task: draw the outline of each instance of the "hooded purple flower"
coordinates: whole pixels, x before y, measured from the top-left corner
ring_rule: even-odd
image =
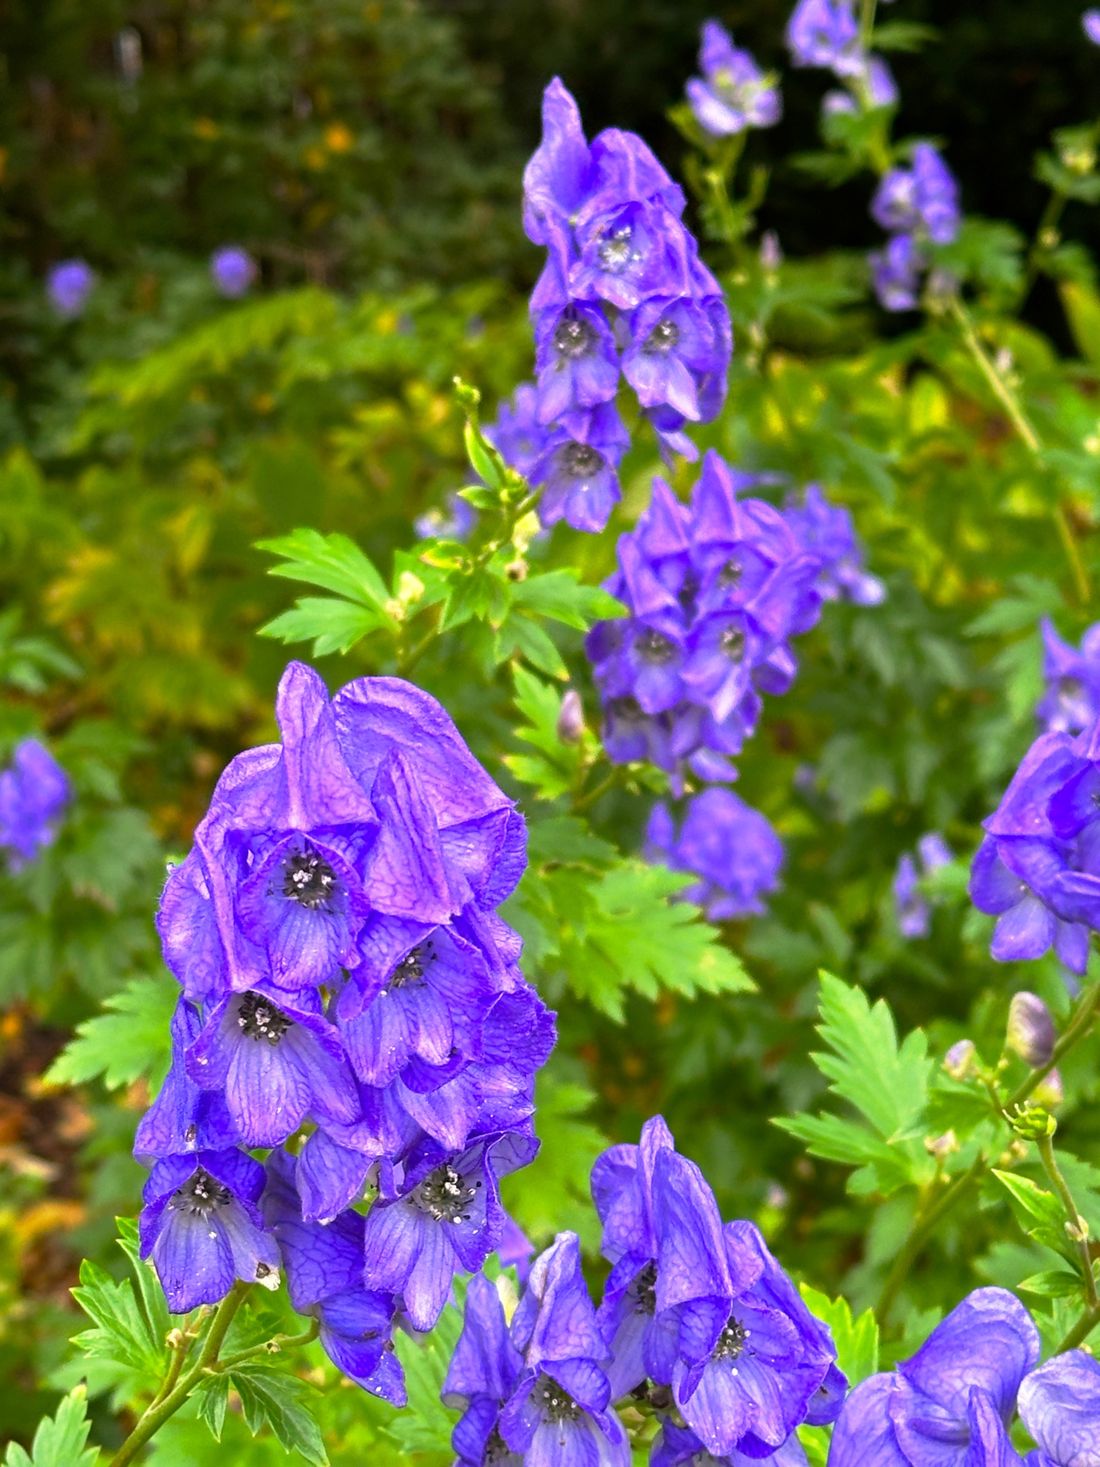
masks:
[[[550,425],[569,413],[587,411],[614,400],[619,383],[620,367],[614,339],[602,311],[593,306],[571,302],[566,295],[560,308],[553,307],[541,313],[535,330],[539,423]]]
[[[522,1373],[523,1361],[509,1334],[498,1289],[481,1273],[471,1279],[466,1295],[464,1323],[443,1384],[442,1399],[447,1408],[464,1410],[451,1436],[459,1467],[522,1467],[522,1457],[509,1451],[500,1435],[499,1422],[501,1408],[511,1397]]]
[[[723,302],[717,297],[700,302],[688,296],[677,299],[653,298],[640,305],[630,318],[631,341],[623,359],[623,371],[644,409],[667,407],[686,420],[703,421],[714,417],[725,394],[725,374],[732,350],[729,317]]]
[[[862,548],[858,542],[850,513],[843,506],[829,503],[819,485],[810,483],[800,497],[788,500],[785,510],[787,523],[806,552],[820,560],[821,566],[816,579],[816,588],[823,599],[828,601],[842,599],[863,606],[878,605],[885,599],[886,592],[883,583],[864,569]]]
[[[795,66],[827,68],[839,76],[856,76],[861,71],[864,61],[859,45],[859,29],[850,0],[799,0],[788,22],[786,38]]]
[[[1095,624],[1084,633],[1079,650],[1061,639],[1049,617],[1039,623],[1043,646],[1044,695],[1036,707],[1036,716],[1046,731],[1077,733],[1091,725],[1100,714],[1100,623]]]
[[[698,882],[684,890],[681,898],[699,903],[712,921],[728,920],[765,912],[763,897],[777,888],[784,855],[782,843],[768,820],[729,789],[718,787],[705,789],[689,801],[678,831],[665,804],[655,805],[648,822],[646,856],[699,877]]]
[[[59,315],[66,318],[75,318],[81,314],[95,282],[94,272],[85,260],[77,258],[60,262],[50,270],[47,279],[47,293],[52,306]]]
[[[236,299],[246,294],[256,278],[257,270],[255,262],[249,253],[239,246],[224,246],[210,256],[210,274],[216,288],[225,298]]]
[[[264,1231],[258,1203],[264,1184],[264,1168],[241,1150],[227,1150],[164,1158],[155,1162],[143,1191],[144,1206],[139,1219],[140,1255],[154,1264],[171,1312],[183,1314],[200,1304],[215,1304],[227,1295],[235,1279],[278,1287],[280,1254],[274,1238]]]
[[[784,1445],[798,1424],[830,1422],[839,1408],[842,1386],[828,1329],[811,1315],[752,1223],[735,1222],[723,1227],[714,1197],[696,1165],[666,1149],[656,1157],[653,1176],[654,1220],[657,1243],[655,1308],[663,1328],[657,1336],[657,1378],[671,1381],[675,1402],[683,1418],[711,1454],[720,1458],[737,1448],[750,1456],[764,1456]]]
[[[482,1137],[456,1157],[429,1139],[414,1147],[404,1165],[404,1174],[394,1197],[380,1197],[367,1217],[364,1241],[364,1281],[368,1288],[400,1295],[411,1323],[418,1330],[432,1329],[447,1300],[455,1271],[477,1272],[501,1239],[505,1215],[499,1199],[498,1178],[530,1163],[539,1146],[531,1135],[507,1131]]]
[[[617,469],[630,439],[613,403],[605,403],[589,412],[567,414],[547,442],[542,455],[530,474],[531,483],[544,486],[538,512],[543,524],[549,526],[563,519],[574,529],[595,534],[604,528],[621,494]]]
[[[702,77],[689,79],[686,88],[688,103],[703,130],[716,137],[735,135],[748,128],[773,126],[782,115],[778,89],[763,73],[749,52],[734,46],[732,37],[720,23],[711,19],[703,24],[699,60]]]
[[[630,1467],[630,1448],[624,1429],[611,1406],[610,1389],[605,1370],[609,1353],[581,1272],[579,1239],[572,1233],[560,1233],[553,1245],[534,1262],[527,1288],[512,1321],[512,1340],[523,1356],[524,1372],[500,1419],[500,1433],[507,1447],[522,1456],[525,1467]]]
[[[358,1213],[346,1211],[329,1224],[302,1221],[295,1159],[282,1151],[274,1151],[267,1160],[267,1182],[261,1205],[266,1223],[278,1242],[292,1305],[300,1313],[316,1316],[320,1326],[319,1341],[335,1365],[357,1385],[398,1407],[407,1403],[402,1367],[392,1348],[393,1296],[362,1288],[362,1269],[364,1220]]]
[[[321,1013],[320,1000],[310,994],[292,1003],[268,990],[253,989],[229,995],[213,1006],[202,1030],[187,1052],[188,1075],[201,1086],[224,1093],[227,1109],[246,1146],[272,1146],[282,1143],[307,1119],[351,1123],[358,1115],[357,1089],[339,1034]]]
[[[219,1091],[203,1090],[187,1073],[186,1054],[202,1030],[202,1021],[193,1005],[181,996],[171,1021],[172,1057],[170,1068],[159,1093],[138,1125],[133,1148],[134,1155],[143,1162],[195,1152],[220,1151],[237,1145],[242,1138],[228,1111],[224,1094]]]
[[[921,837],[918,843],[918,860],[906,852],[899,860],[893,885],[896,914],[900,933],[908,939],[925,938],[931,931],[931,908],[928,900],[920,888],[920,881],[953,861],[953,854],[939,833],[931,832]]]
[[[1082,16],[1082,26],[1087,39],[1095,45],[1100,46],[1100,9],[1088,9]]]
[[[500,404],[495,422],[486,426],[485,433],[490,442],[497,448],[508,465],[525,477],[529,477],[542,456],[551,433],[538,419],[538,391],[534,383],[525,383],[517,387],[511,400]]]
[[[1027,1467],[1093,1467],[1100,1460],[1098,1428],[1100,1421],[1100,1365],[1094,1357],[1082,1350],[1073,1350],[1049,1360],[1026,1376],[1020,1386],[1018,1406],[1021,1418],[1038,1445],[1038,1450],[1027,1457]]]
[[[927,143],[917,143],[913,150],[911,168],[894,168],[882,179],[871,206],[872,217],[888,232],[914,235],[940,245],[951,243],[958,236],[960,219],[957,183],[935,147]]]
[[[857,1386],[845,1403],[834,1428],[829,1460],[830,1467],[910,1467],[913,1463],[934,1462],[940,1467],[1020,1467],[1020,1460],[1010,1445],[1008,1431],[1021,1381],[1039,1358],[1039,1335],[1026,1309],[1011,1293],[995,1287],[974,1290],[933,1332],[917,1354],[890,1373],[874,1375]]]
[[[71,788],[66,774],[46,748],[35,739],[25,739],[14,748],[11,765],[0,773],[0,848],[8,850],[10,865],[15,869],[32,860],[55,839],[57,821],[71,800]]]
[[[690,1429],[678,1427],[666,1419],[653,1444],[650,1459],[650,1467],[760,1467],[761,1462],[766,1467],[807,1467],[807,1457],[794,1433],[773,1453],[761,1457],[755,1449],[749,1456],[736,1448],[718,1457],[709,1453],[699,1439]]]
[[[924,262],[916,242],[912,236],[903,234],[892,237],[882,251],[874,252],[869,257],[876,296],[884,309],[891,311],[915,309],[919,301],[920,277]]]

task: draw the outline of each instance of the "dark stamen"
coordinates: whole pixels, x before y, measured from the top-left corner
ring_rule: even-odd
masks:
[[[264,1040],[273,1046],[279,1043],[293,1023],[280,1009],[259,993],[249,990],[241,996],[238,1014],[238,1024],[244,1036],[256,1040]]]
[[[292,855],[284,864],[282,894],[310,910],[327,909],[337,890],[337,878],[330,864],[310,848],[305,849]]]

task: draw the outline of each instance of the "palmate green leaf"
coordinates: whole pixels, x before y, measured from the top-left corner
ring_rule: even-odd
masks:
[[[54,1417],[43,1419],[36,1429],[30,1453],[16,1443],[9,1444],[3,1462],[3,1467],[94,1467],[100,1455],[97,1449],[85,1447],[91,1424],[87,1416],[87,1389],[81,1385],[76,1387],[62,1400]]]
[[[803,1300],[813,1315],[829,1326],[837,1352],[837,1364],[847,1377],[850,1386],[854,1386],[878,1370],[879,1339],[878,1325],[872,1308],[855,1317],[847,1300],[840,1297],[834,1299],[804,1283],[800,1289]]]
[[[168,1363],[163,1331],[157,1337],[131,1279],[115,1280],[93,1261],[84,1259],[80,1268],[80,1284],[72,1289],[73,1297],[95,1325],[75,1336],[73,1341],[84,1354],[103,1358],[132,1368],[151,1384],[159,1382]]]
[[[328,1460],[320,1430],[308,1403],[315,1390],[303,1380],[287,1371],[249,1362],[227,1371],[230,1384],[239,1396],[245,1421],[252,1434],[256,1435],[266,1426],[288,1452],[295,1452],[314,1467],[326,1467]],[[205,1419],[221,1427],[224,1415],[215,1396],[207,1403]]]
[[[447,1467],[455,1460],[450,1438],[456,1416],[443,1406],[440,1398],[443,1382],[461,1330],[466,1281],[458,1279],[455,1287],[457,1306],[449,1303],[429,1336],[416,1341],[405,1335],[396,1336],[396,1350],[405,1372],[408,1408],[394,1414],[385,1427],[385,1434],[407,1455],[432,1466]]]
[[[396,623],[389,610],[389,591],[374,564],[354,542],[342,534],[327,534],[300,528],[291,534],[260,542],[258,547],[284,559],[268,570],[270,575],[307,583],[335,593],[339,600],[328,597],[300,597],[291,610],[284,612],[261,628],[261,634],[289,643],[311,640],[315,656],[348,649],[370,632],[382,628],[396,629]]]
[[[104,1012],[79,1024],[75,1036],[56,1058],[43,1079],[50,1085],[77,1085],[99,1077],[112,1090],[146,1075],[155,1089],[167,1071],[171,1051],[170,1020],[179,995],[178,987],[165,972],[133,978],[125,988],[105,1001]]]
[[[561,714],[562,690],[544,682],[518,664],[513,670],[516,706],[524,720],[516,730],[516,736],[537,752],[504,756],[504,762],[521,781],[534,787],[543,799],[552,800],[574,787],[591,738],[583,738],[575,743],[566,743],[558,734],[558,722]]]
[[[568,568],[530,574],[515,587],[514,602],[516,606],[536,616],[549,618],[585,632],[598,620],[619,618],[626,612],[623,604],[600,587],[581,584],[577,570]]]
[[[373,609],[349,601],[318,597],[304,597],[297,600],[294,607],[280,614],[260,628],[260,634],[290,645],[311,641],[313,655],[319,657],[335,652],[346,652],[373,631],[388,624],[388,619]]]

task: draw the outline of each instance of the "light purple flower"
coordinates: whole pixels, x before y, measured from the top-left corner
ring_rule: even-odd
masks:
[[[246,294],[257,276],[257,267],[251,255],[240,246],[224,246],[210,256],[210,274],[217,290],[225,297],[231,299],[239,298]]]
[[[728,31],[716,20],[704,22],[699,59],[702,78],[692,78],[687,83],[686,94],[693,113],[703,130],[717,137],[735,135],[748,128],[773,126],[782,115],[778,89],[766,77],[748,51],[735,47]]]
[[[47,279],[47,293],[51,303],[58,314],[66,318],[75,318],[81,314],[95,282],[94,272],[85,260],[77,258],[60,262],[50,270]]]

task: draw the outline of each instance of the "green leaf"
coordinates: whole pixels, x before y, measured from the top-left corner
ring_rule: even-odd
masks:
[[[600,587],[581,584],[578,571],[568,568],[530,575],[516,586],[514,599],[517,606],[536,615],[546,617],[582,631],[587,631],[596,620],[620,618],[625,611],[623,604]]]
[[[319,1427],[307,1403],[314,1393],[312,1388],[294,1374],[262,1365],[247,1363],[226,1372],[232,1386],[239,1395],[246,1424],[254,1436],[266,1425],[288,1452],[296,1452],[315,1467],[325,1467],[328,1461]],[[216,1403],[207,1407],[209,1414],[218,1420]]]
[[[30,1455],[18,1444],[10,1443],[4,1458],[4,1467],[93,1467],[99,1459],[98,1449],[85,1447],[91,1424],[87,1417],[87,1389],[79,1384],[62,1400],[54,1417],[43,1419],[36,1428]]]
[[[516,707],[525,720],[516,730],[516,736],[538,752],[534,754],[505,755],[504,762],[520,780],[535,787],[543,800],[551,800],[567,792],[576,782],[582,760],[591,746],[591,737],[572,744],[564,742],[558,732],[563,692],[517,665],[513,670]]]
[[[259,542],[257,548],[283,558],[286,563],[271,567],[267,574],[300,581],[326,589],[361,605],[380,609],[384,607],[389,595],[386,585],[373,563],[352,540],[341,534],[326,535],[311,529],[297,529],[288,535]]]
[[[1081,281],[1062,281],[1059,288],[1062,301],[1077,347],[1086,359],[1095,365],[1100,365],[1100,297],[1095,290]]]
[[[229,1386],[229,1377],[224,1373],[220,1373],[201,1379],[192,1393],[192,1398],[196,1403],[200,1419],[205,1423],[216,1441],[221,1441],[228,1402]]]
[[[812,1313],[829,1327],[836,1347],[838,1364],[852,1387],[878,1370],[879,1340],[878,1324],[871,1308],[854,1318],[849,1303],[843,1298],[830,1299],[827,1295],[803,1283],[799,1288],[803,1299]]]
[[[312,641],[313,655],[319,657],[335,652],[344,653],[374,630],[388,625],[388,619],[373,609],[347,601],[318,597],[304,597],[297,600],[294,607],[278,615],[259,629],[259,634],[289,644]]]
[[[1067,1252],[1066,1220],[1061,1203],[1055,1195],[1028,1178],[1009,1172],[992,1169],[992,1174],[1009,1193],[1017,1220],[1027,1236],[1060,1252]]]
[[[595,1159],[612,1143],[588,1114],[598,1098],[587,1085],[570,1077],[573,1071],[553,1057],[536,1079],[536,1129],[541,1145],[533,1164],[522,1173],[504,1180],[503,1193],[507,1208],[526,1233],[534,1239],[549,1238],[562,1229],[578,1232],[586,1249],[594,1254],[599,1249],[600,1223],[592,1207],[588,1181]]]
[[[158,1087],[169,1066],[171,1049],[170,1022],[180,991],[166,973],[135,978],[121,991],[104,1001],[105,1013],[84,1021],[46,1073],[45,1082],[55,1085],[76,1085],[99,1077],[108,1089],[114,1089],[148,1075],[151,1086]]]
[[[130,1279],[115,1280],[93,1261],[86,1259],[80,1265],[80,1284],[71,1291],[76,1301],[96,1326],[74,1337],[74,1342],[86,1355],[104,1358],[132,1368],[148,1379],[159,1383],[167,1363],[168,1354],[163,1331],[157,1334]]]
[[[443,1407],[440,1398],[444,1378],[462,1327],[462,1308],[448,1305],[430,1334],[418,1341],[400,1333],[396,1338],[396,1350],[405,1372],[408,1401],[407,1409],[395,1414],[385,1428],[387,1434],[409,1458],[418,1453],[441,1453],[449,1463],[454,1456],[450,1440],[455,1417]],[[465,1290],[463,1281],[456,1281],[456,1294],[462,1306]]]
[[[1038,1272],[1021,1281],[1017,1286],[1019,1290],[1037,1295],[1041,1297],[1060,1298],[1080,1295],[1082,1288],[1081,1276],[1065,1269],[1051,1269]]]

